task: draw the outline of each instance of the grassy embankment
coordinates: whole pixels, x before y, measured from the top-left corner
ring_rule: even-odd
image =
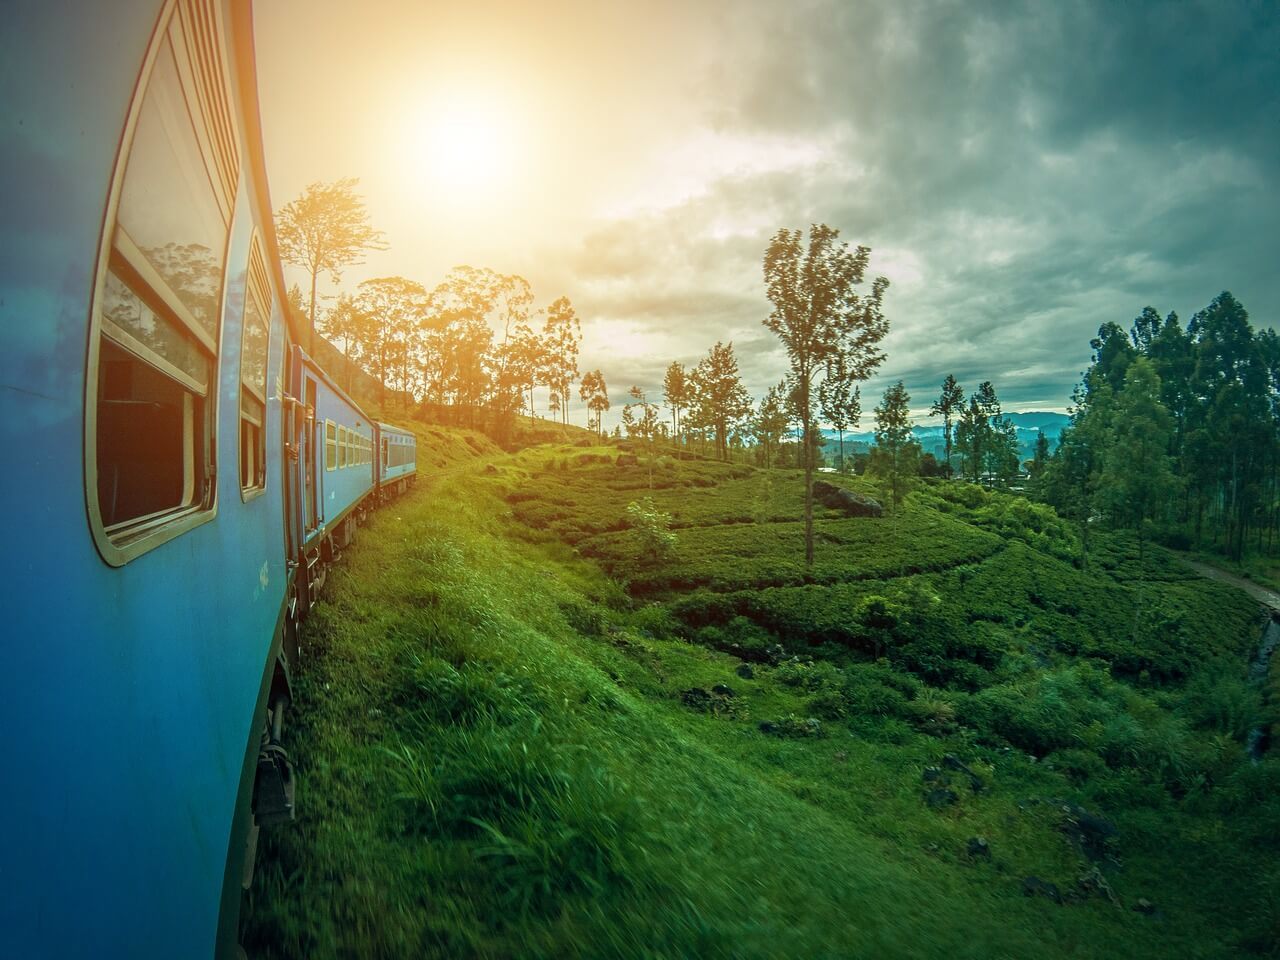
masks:
[[[1075,534],[1046,510],[970,488],[929,488],[893,517],[864,521],[822,512],[814,571],[799,564],[797,476],[691,461],[657,468],[614,466],[612,449],[535,448],[510,456],[454,430],[423,435],[424,484],[378,516],[340,568],[309,632],[291,748],[299,758],[300,822],[266,842],[245,928],[251,956],[1215,957],[1276,951],[1280,761],[1244,764],[1240,739],[1261,708],[1241,678],[1258,630],[1255,605],[1235,590],[1189,576],[1161,550],[1140,571],[1124,538],[1101,538],[1088,572],[1077,568]],[[675,517],[679,541],[669,562],[638,565],[623,520],[626,502],[648,494]]]

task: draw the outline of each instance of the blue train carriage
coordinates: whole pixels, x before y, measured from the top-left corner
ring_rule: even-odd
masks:
[[[290,778],[278,743],[288,675],[283,655],[288,587],[284,412],[297,419],[284,382],[283,360],[297,333],[288,329],[260,140],[249,4],[236,0],[17,5],[6,10],[0,163],[0,245],[0,438],[9,452],[2,479],[10,545],[3,558],[5,622],[0,648],[0,763],[5,771],[0,817],[8,828],[0,853],[0,956],[194,957],[235,955],[239,901],[258,823],[291,815]],[[331,483],[334,515],[358,496],[357,470]]]
[[[299,573],[296,588],[300,621],[318,598],[328,564],[334,562],[351,542],[373,503],[376,484],[376,423],[297,345],[292,350],[289,380],[293,415],[289,438],[292,476],[289,482],[290,495],[289,554]]]
[[[412,432],[384,423],[378,423],[378,491],[380,500],[385,501],[401,494],[416,482],[416,437]]]

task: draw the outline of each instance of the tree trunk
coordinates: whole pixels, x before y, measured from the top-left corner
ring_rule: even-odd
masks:
[[[813,459],[811,453],[811,417],[809,407],[809,387],[807,375],[801,378],[802,459],[804,474],[804,513],[805,559],[806,568],[811,568],[814,561],[813,524],[813,495],[812,491],[813,473]]]
[[[318,270],[313,270],[311,276],[308,340],[308,352],[314,356],[315,320],[315,308],[317,292],[317,280]]]

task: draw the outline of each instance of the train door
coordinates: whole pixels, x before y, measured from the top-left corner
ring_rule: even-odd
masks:
[[[317,434],[318,427],[316,417],[317,388],[316,381],[312,376],[304,374],[305,384],[305,422],[303,432],[305,440],[303,454],[304,468],[303,472],[304,484],[303,504],[304,508],[304,534],[310,534],[319,524],[317,504],[317,462],[323,451],[322,440]]]

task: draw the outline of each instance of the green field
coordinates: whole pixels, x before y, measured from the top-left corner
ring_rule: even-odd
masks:
[[[616,448],[535,447],[513,455],[439,429],[417,491],[380,513],[346,557],[307,631],[296,721],[286,744],[299,761],[299,822],[264,838],[258,877],[247,899],[244,940],[251,957],[1219,957],[1280,955],[1280,758],[1248,764],[1241,740],[1268,709],[1243,678],[1261,627],[1256,604],[1237,590],[1197,578],[1166,552],[1149,547],[1145,566],[1127,538],[1094,535],[1088,570],[1080,566],[1077,533],[1043,506],[961,485],[925,487],[892,517],[854,520],[819,511],[816,565],[803,568],[798,474],[692,461],[616,466]],[[677,542],[666,561],[640,560],[624,508],[645,495],[671,514]]]

